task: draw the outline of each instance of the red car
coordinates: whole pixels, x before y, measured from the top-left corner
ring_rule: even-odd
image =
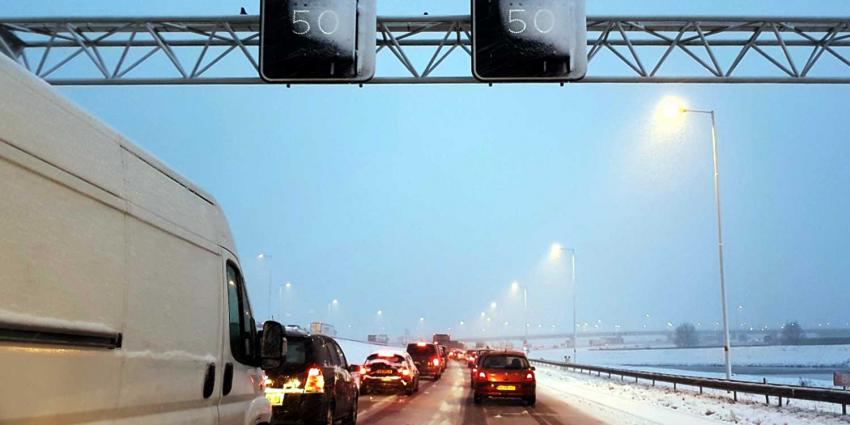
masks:
[[[528,406],[533,406],[536,401],[536,383],[535,368],[530,365],[524,353],[517,351],[491,351],[483,354],[477,363],[477,367],[473,376],[473,400],[475,404],[480,404],[485,397],[506,398],[516,398],[524,400]]]

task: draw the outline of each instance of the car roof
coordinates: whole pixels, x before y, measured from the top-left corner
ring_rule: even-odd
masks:
[[[377,355],[382,356],[383,354],[396,355],[403,357],[404,357],[409,354],[405,351],[400,350],[396,349],[381,349],[383,350],[378,350],[371,353],[367,355],[367,358],[373,355]]]
[[[511,350],[491,350],[481,354],[484,356],[493,356],[506,355],[522,357],[526,357],[525,353],[519,351]]]

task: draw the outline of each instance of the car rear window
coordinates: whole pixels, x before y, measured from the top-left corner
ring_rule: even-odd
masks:
[[[308,364],[315,362],[314,356],[312,352],[312,344],[309,338],[288,336],[287,339],[287,352],[284,364],[282,365],[281,370],[284,371],[301,370]]]
[[[435,346],[431,344],[427,344],[423,346],[416,344],[408,344],[407,351],[412,357],[417,358],[436,355],[436,351]]]
[[[526,358],[522,356],[506,355],[488,355],[483,360],[483,368],[488,369],[526,369],[530,367]]]

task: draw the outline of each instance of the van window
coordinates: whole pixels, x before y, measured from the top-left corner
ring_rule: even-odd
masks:
[[[242,277],[233,263],[227,262],[227,284],[229,319],[229,331],[231,352],[234,358],[241,363],[251,365],[256,364],[255,346],[256,342],[256,328]]]

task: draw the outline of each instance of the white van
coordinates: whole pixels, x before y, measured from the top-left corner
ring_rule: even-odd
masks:
[[[0,54],[0,305],[0,424],[256,424],[270,422],[271,410],[266,400],[255,325],[228,224],[216,201],[204,192]]]

